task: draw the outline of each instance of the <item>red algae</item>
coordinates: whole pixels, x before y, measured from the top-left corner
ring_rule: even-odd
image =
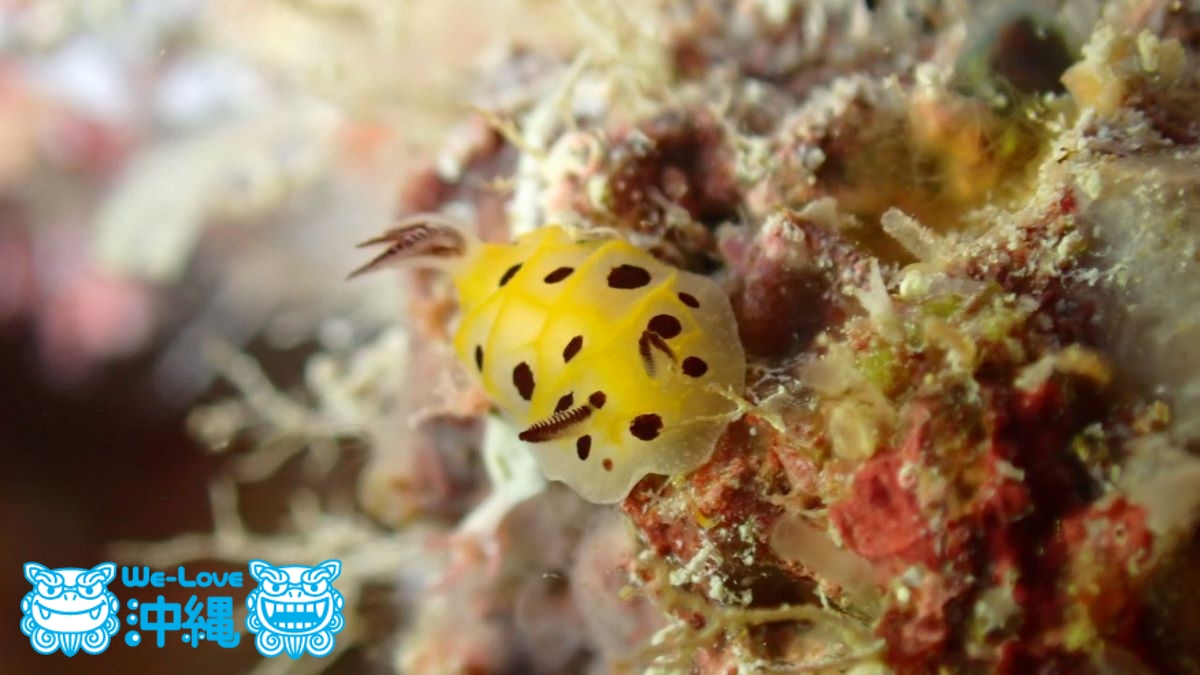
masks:
[[[913,492],[914,481],[922,463],[922,444],[928,442],[927,433],[918,423],[900,449],[881,452],[869,460],[855,472],[848,496],[830,506],[829,517],[847,547],[877,565],[883,565],[885,578],[901,572],[910,566],[919,564],[935,570],[938,566],[933,543],[930,538],[934,534]]]

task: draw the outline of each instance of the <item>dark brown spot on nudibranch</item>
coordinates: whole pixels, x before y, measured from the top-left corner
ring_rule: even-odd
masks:
[[[585,460],[589,457],[592,441],[590,435],[583,435],[576,440],[576,447],[577,455],[580,460]]]
[[[482,373],[484,355],[483,350],[481,346],[477,345],[474,352],[474,359],[478,370]]]
[[[570,408],[573,406],[573,393],[568,393],[560,398],[556,405],[554,412],[556,413],[561,412]]]
[[[588,401],[591,406],[597,409],[602,409],[607,401],[607,395],[602,391],[596,391],[590,395]]]
[[[607,458],[603,460],[602,465],[605,471],[611,471],[613,468],[613,463],[611,459]]]
[[[679,335],[682,330],[681,322],[675,317],[668,314],[660,314],[652,317],[647,326],[648,330],[657,334],[666,339],[670,339]]]
[[[658,414],[652,413],[648,413],[637,416],[630,424],[630,432],[634,437],[644,441],[649,441],[657,438],[662,428],[663,424],[662,418]]]
[[[504,287],[517,273],[522,268],[522,263],[518,263],[509,268],[500,279],[499,283],[499,287]]]
[[[701,358],[693,356],[686,357],[682,364],[682,369],[685,374],[691,377],[696,378],[705,374],[708,369],[708,364]]]
[[[554,284],[562,281],[568,277],[573,273],[574,268],[563,266],[565,267],[560,267],[548,274],[544,278],[544,282],[548,284]]]
[[[682,303],[692,308],[699,308],[699,300],[690,294],[681,291],[678,296]]]
[[[563,351],[563,357],[564,363],[569,362],[581,349],[583,345],[583,338],[581,335],[577,335],[570,340]]]
[[[634,289],[642,287],[648,284],[651,279],[650,273],[644,268],[638,266],[623,264],[612,269],[607,278],[607,282],[610,287],[616,289]]]
[[[514,368],[512,377],[513,383],[521,397],[527,401],[531,400],[535,385],[534,376],[529,364],[522,362]]]

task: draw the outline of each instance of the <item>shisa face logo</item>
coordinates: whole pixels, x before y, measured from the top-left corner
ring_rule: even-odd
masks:
[[[255,646],[263,656],[271,657],[285,651],[296,660],[306,651],[316,657],[326,656],[333,648],[336,634],[345,626],[342,614],[344,598],[331,584],[340,575],[341,561],[330,560],[315,566],[276,566],[256,560],[249,563],[250,576],[260,583],[247,597],[248,614],[246,625],[248,630],[256,635]]]
[[[37,652],[47,655],[59,650],[68,657],[74,656],[80,648],[90,654],[99,654],[107,649],[111,638],[119,629],[119,622],[116,615],[119,610],[119,601],[106,587],[116,576],[116,566],[112,563],[103,563],[89,570],[72,568],[49,569],[39,563],[31,562],[24,566],[25,577],[33,586],[33,590],[25,595],[21,603],[22,612],[21,629]]]

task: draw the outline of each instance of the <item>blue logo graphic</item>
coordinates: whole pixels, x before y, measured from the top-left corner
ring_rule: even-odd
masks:
[[[116,576],[116,566],[112,563],[103,563],[89,570],[72,568],[50,569],[35,562],[29,562],[24,567],[25,578],[33,585],[33,590],[25,595],[21,603],[23,617],[20,624],[22,632],[29,637],[32,647],[41,654],[50,654],[59,650],[68,657],[74,656],[80,648],[90,654],[99,654],[108,648],[111,636],[119,630],[119,622],[116,615],[119,610],[119,601],[106,587]]]
[[[331,584],[340,575],[341,561],[329,560],[315,566],[274,566],[263,561],[256,560],[249,563],[249,574],[260,584],[247,597],[247,630],[256,635],[255,646],[263,656],[272,657],[285,651],[296,660],[306,651],[317,658],[331,653],[335,643],[334,635],[342,630],[345,624],[342,614],[344,598]]]

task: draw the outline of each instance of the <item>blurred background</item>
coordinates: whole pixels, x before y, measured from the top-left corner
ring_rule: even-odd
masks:
[[[120,632],[102,657],[37,657],[18,628],[20,598],[30,589],[19,570],[29,560],[56,567],[138,562],[140,544],[213,529],[210,483],[250,443],[241,435],[246,409],[218,404],[238,391],[221,368],[239,366],[244,386],[287,393],[303,385],[306,361],[316,352],[346,353],[379,336],[400,310],[399,291],[385,278],[344,283],[346,273],[362,260],[353,245],[389,224],[404,178],[430,165],[448,127],[492,93],[469,90],[467,75],[521,43],[550,47],[568,42],[551,3],[450,1],[376,2],[369,0],[0,0],[0,453],[6,465],[0,475],[0,606],[8,607],[9,629],[0,631],[0,671],[9,673],[158,672],[239,672],[257,661],[248,634],[239,649],[184,645],[125,647]],[[288,443],[241,495],[246,528],[269,534],[289,520],[289,497],[297,484],[315,485],[351,504],[364,451],[350,442],[329,447],[315,480]],[[372,661],[352,654],[322,667],[363,671]],[[190,569],[240,569],[214,560]],[[188,595],[167,590],[168,599],[184,602]]]

